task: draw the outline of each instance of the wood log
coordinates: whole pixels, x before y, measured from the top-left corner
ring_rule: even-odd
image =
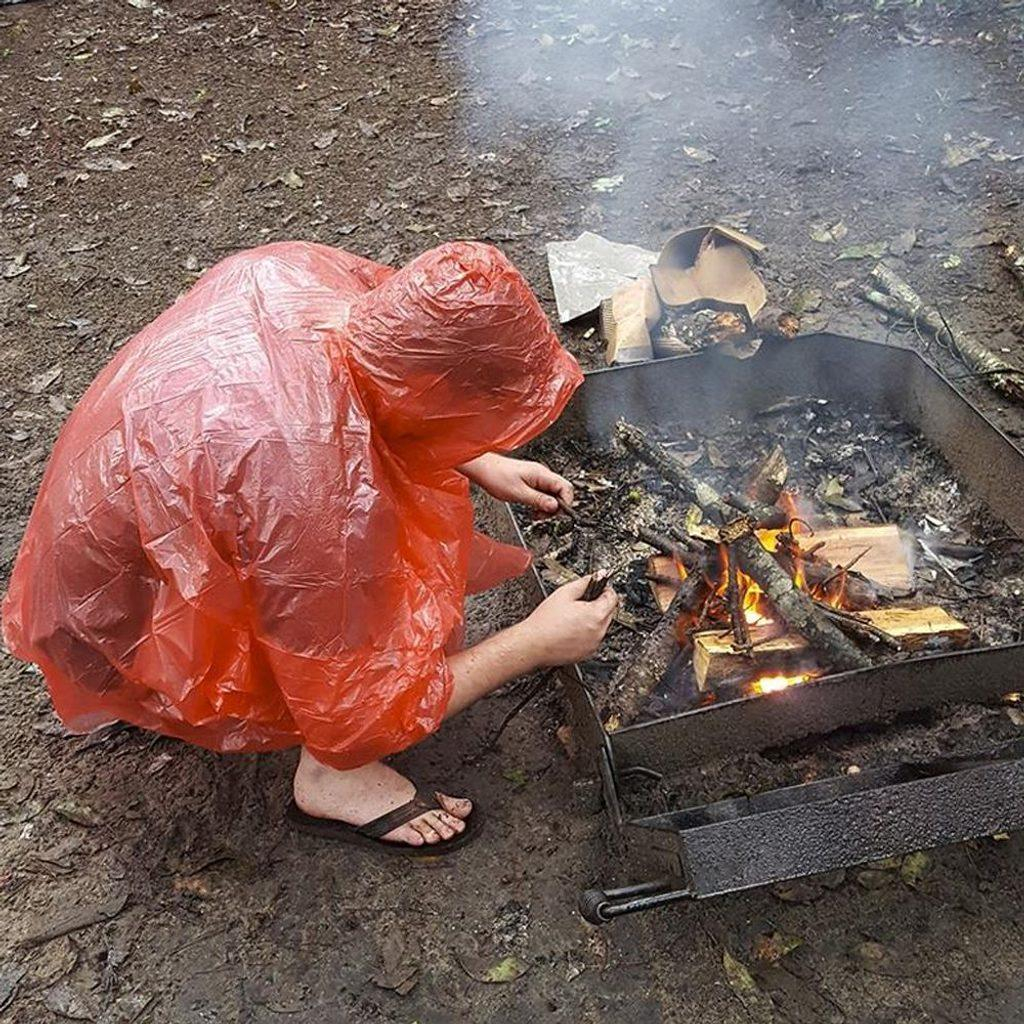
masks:
[[[951,348],[972,371],[984,378],[989,385],[1009,399],[1024,403],[1024,372],[1012,366],[978,341],[961,331],[954,333],[938,310],[925,304],[919,295],[893,270],[883,262],[876,265],[871,274],[903,307],[903,314],[917,326],[925,328],[934,335],[939,342]]]
[[[913,572],[910,556],[910,547],[898,526],[894,524],[872,525],[815,529],[813,536],[796,536],[803,545],[822,545],[815,553],[816,558],[839,566],[848,564],[861,553],[865,552],[856,562],[856,572],[877,584],[898,591],[909,590],[913,584]]]
[[[740,678],[752,680],[761,675],[795,675],[815,668],[814,655],[802,637],[790,633],[773,636],[771,626],[751,626],[750,633],[752,646],[747,652],[736,650],[729,630],[702,631],[693,636],[694,650],[693,663],[698,686],[702,690],[713,689],[725,681]],[[942,638],[957,646],[967,643],[970,634],[969,628],[940,607],[906,608],[896,606],[859,613],[858,617],[874,628],[882,631],[908,650],[918,649],[929,641]]]
[[[657,624],[631,658],[621,663],[609,686],[604,702],[603,719],[607,728],[612,729],[632,721],[643,708],[652,693],[662,679],[679,649],[678,632],[678,621],[685,612],[694,612],[705,588],[702,578],[691,574],[680,586]]]
[[[731,538],[739,567],[758,584],[777,613],[793,631],[804,637],[820,654],[827,665],[840,671],[869,667],[872,661],[815,607],[808,596],[796,589],[792,580],[752,532],[740,529],[737,536]],[[616,428],[617,437],[625,449],[654,469],[684,498],[694,500],[706,515],[711,515],[724,525],[743,527],[742,519],[711,486],[696,477],[660,445],[650,439],[637,427],[620,421]]]

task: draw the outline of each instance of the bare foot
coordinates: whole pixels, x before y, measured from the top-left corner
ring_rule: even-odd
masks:
[[[356,769],[344,771],[333,769],[316,760],[307,750],[302,749],[293,784],[295,802],[302,811],[313,816],[338,820],[357,826],[363,825],[405,803],[415,795],[415,787],[412,782],[381,762],[375,762]],[[465,828],[465,820],[472,810],[472,801],[436,793],[438,801],[443,809],[431,810],[386,834],[383,840],[417,846],[437,843],[461,833]]]

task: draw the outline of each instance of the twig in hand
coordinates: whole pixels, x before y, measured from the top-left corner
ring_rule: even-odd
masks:
[[[533,699],[550,681],[554,676],[556,670],[552,669],[543,674],[521,699],[503,718],[487,743],[486,750],[495,746],[509,724]],[[579,600],[589,602],[594,601],[604,593],[611,578],[624,567],[621,564],[605,573],[592,575],[584,591]]]

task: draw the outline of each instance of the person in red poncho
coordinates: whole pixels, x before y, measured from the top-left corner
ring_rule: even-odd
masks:
[[[89,387],[59,436],[21,546],[3,608],[4,635],[13,653],[42,667],[57,712],[70,730],[82,733],[117,719],[220,751],[266,751],[301,745],[290,818],[307,831],[396,852],[453,850],[474,834],[481,818],[468,799],[422,792],[381,760],[434,732],[444,719],[519,674],[588,657],[601,643],[617,604],[612,590],[593,603],[579,601],[585,580],[559,589],[522,623],[459,651],[464,595],[526,570],[528,556],[473,532],[469,484],[549,514],[573,500],[571,484],[544,466],[500,455],[534,438],[557,418],[582,379],[577,363],[561,346],[523,278],[495,248],[475,243],[444,244],[396,271],[336,249],[309,243],[280,243],[237,254],[208,271],[190,292],[130,341]]]

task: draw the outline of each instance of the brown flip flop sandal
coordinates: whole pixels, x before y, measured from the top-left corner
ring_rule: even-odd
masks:
[[[386,841],[381,837],[431,810],[444,810],[434,794],[419,787],[412,799],[362,826],[356,826],[337,820],[310,815],[300,809],[293,799],[286,810],[286,818],[299,831],[322,838],[381,851],[392,855],[410,857],[431,857],[445,855],[465,846],[481,832],[484,817],[475,805],[468,818],[464,819],[466,828],[450,839],[443,839],[437,843],[414,846],[409,843]]]

